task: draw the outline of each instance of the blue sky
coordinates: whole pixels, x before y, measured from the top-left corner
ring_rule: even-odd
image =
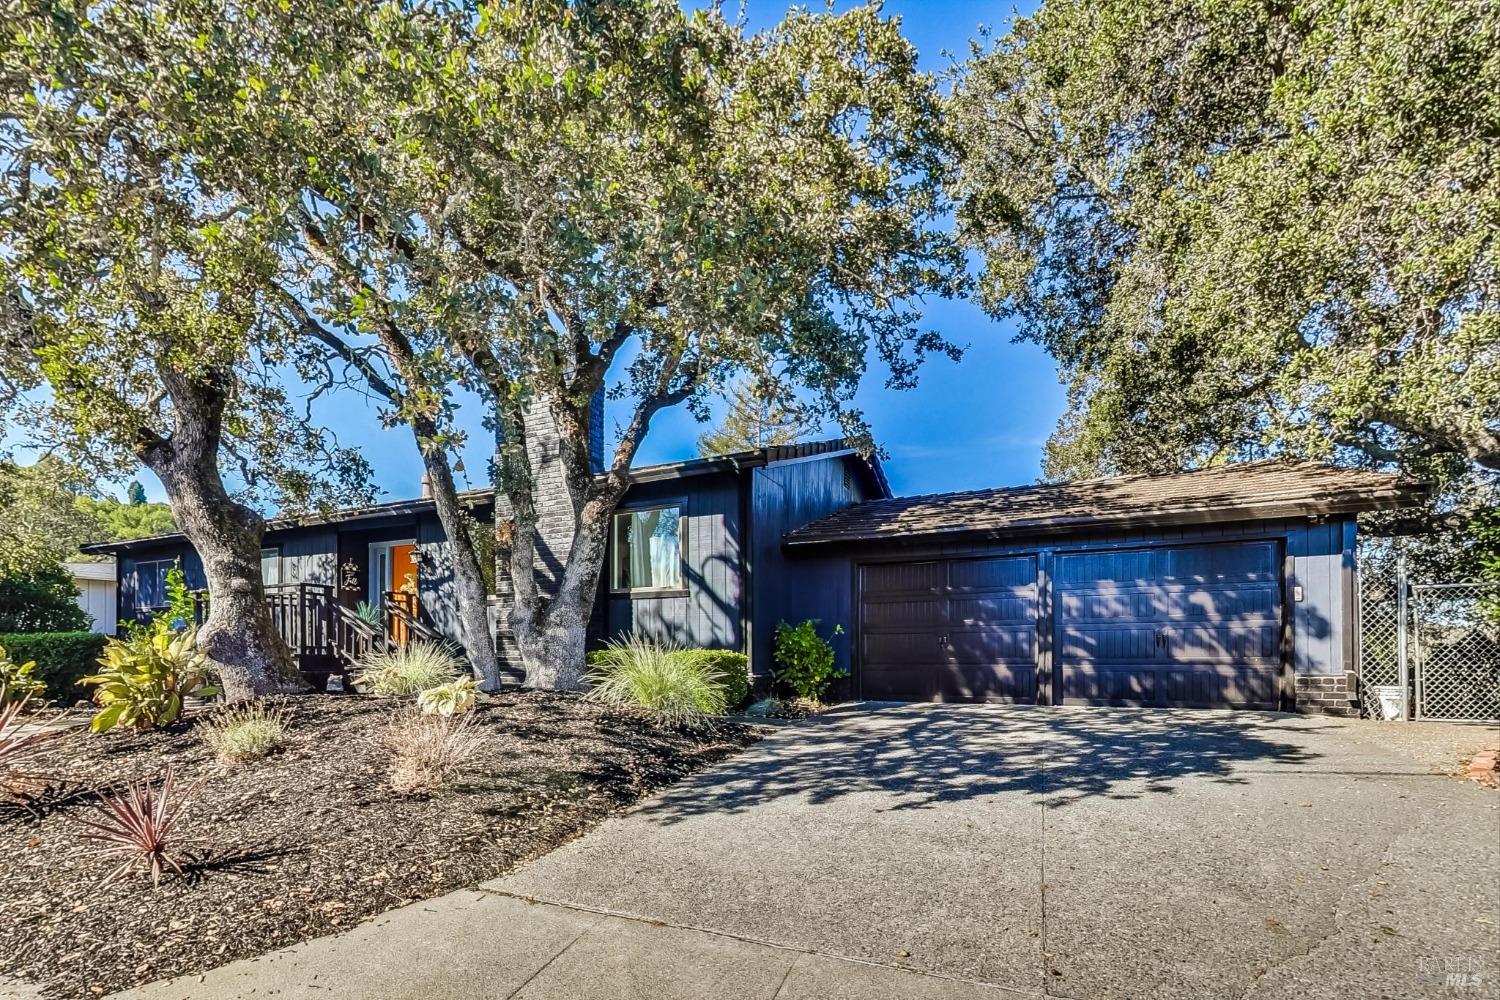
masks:
[[[887,455],[886,470],[897,493],[927,493],[1026,483],[1039,477],[1043,445],[1066,404],[1052,359],[1034,345],[1013,343],[1013,326],[992,321],[970,302],[930,301],[924,308],[926,324],[967,349],[963,362],[929,359],[916,389],[898,393],[884,388],[885,371],[874,361],[854,404],[865,413]],[[924,67],[936,71],[950,65],[944,51],[961,60],[982,22],[1002,34],[1018,9],[1008,3],[969,3],[946,0],[887,0],[886,13],[901,17],[903,29],[918,47]],[[359,447],[373,467],[386,499],[418,494],[421,469],[410,434],[405,428],[381,429],[374,404],[346,395],[318,411],[344,444]],[[638,465],[693,457],[702,426],[681,408],[658,415],[636,461]],[[467,400],[463,423],[472,436],[464,455],[470,485],[483,485],[488,450],[475,403]],[[785,0],[751,0],[744,7],[752,30],[774,24],[788,9]],[[158,484],[144,469],[140,477],[154,500],[163,496]]]
[[[1053,361],[1035,345],[1013,343],[1014,328],[1008,323],[996,323],[970,302],[933,300],[925,305],[925,322],[968,350],[962,363],[930,358],[917,389],[901,392],[884,389],[885,372],[874,363],[854,404],[864,411],[888,457],[885,468],[897,493],[928,493],[1032,482],[1039,476],[1043,444],[1066,405]],[[1002,34],[1018,9],[1008,3],[976,3],[951,0],[887,0],[886,13],[901,18],[903,29],[918,47],[925,68],[936,71],[950,65],[944,51],[961,60],[982,23]],[[344,442],[360,446],[391,498],[416,494],[421,469],[407,430],[381,431],[374,423],[374,409],[345,401],[332,421]],[[702,426],[681,408],[658,415],[636,461],[640,465],[694,457]],[[751,0],[744,7],[751,30],[775,24],[789,8],[785,0]],[[471,482],[477,486],[485,468],[484,435],[477,422],[465,421],[474,436],[464,458]],[[1035,6],[1028,3],[1019,8],[1024,14]]]

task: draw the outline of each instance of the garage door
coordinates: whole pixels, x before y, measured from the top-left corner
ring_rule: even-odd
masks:
[[[861,613],[860,642],[861,690],[864,698],[875,700],[1033,702],[1036,697],[1037,574],[1035,557],[1028,556],[861,566],[860,572]]]
[[[1110,704],[1162,706],[1277,708],[1279,691],[1282,576],[1278,548],[1272,541],[1065,554],[1054,557],[1055,650],[1063,704]]]

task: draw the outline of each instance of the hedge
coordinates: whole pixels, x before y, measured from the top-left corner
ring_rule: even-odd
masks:
[[[732,651],[708,649],[685,649],[674,654],[681,657],[696,660],[716,673],[724,687],[726,708],[732,712],[742,706],[748,698],[750,687],[748,656],[742,653]]]
[[[0,633],[0,643],[14,662],[36,661],[35,677],[47,684],[46,699],[66,705],[88,697],[88,691],[76,685],[78,680],[99,670],[97,660],[101,656],[107,636],[96,632]]]
[[[701,648],[689,648],[676,651],[673,655],[696,660],[716,673],[725,690],[726,708],[731,712],[741,707],[748,699],[750,689],[749,662],[747,654],[732,651]],[[587,659],[590,666],[602,664],[608,656],[608,650],[597,650],[588,654]]]

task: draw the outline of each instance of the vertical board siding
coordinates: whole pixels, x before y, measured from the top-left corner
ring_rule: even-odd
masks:
[[[337,529],[333,526],[317,526],[303,529],[270,535],[262,544],[267,548],[278,548],[280,552],[281,581],[286,584],[304,583],[334,586],[337,569]]]
[[[418,579],[421,608],[434,627],[452,641],[462,644],[462,634],[454,587],[451,548],[440,520],[436,513],[424,513],[418,516],[416,533],[419,565]]]
[[[850,465],[859,459],[842,457],[774,464],[753,470],[750,503],[752,530],[753,618],[751,652],[753,674],[760,679],[770,676],[772,641],[777,623],[818,619],[825,637],[838,624],[845,632],[832,639],[839,667],[849,668],[854,627],[852,570],[849,557],[813,558],[789,557],[782,548],[782,536],[789,530],[869,498],[863,477],[854,473]]]
[[[609,564],[601,572],[601,602],[605,607],[604,621],[605,639],[632,633],[658,641],[705,648],[742,649],[744,642],[741,617],[742,584],[742,535],[738,477],[732,473],[638,484],[631,487],[619,510],[682,503],[680,535],[685,561],[685,595],[639,596],[609,593]],[[613,556],[612,541],[605,560]]]

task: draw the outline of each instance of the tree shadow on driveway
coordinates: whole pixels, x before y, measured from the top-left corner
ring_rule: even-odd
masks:
[[[778,732],[757,747],[671,789],[640,809],[650,819],[667,825],[699,814],[740,812],[781,797],[795,797],[814,805],[862,793],[885,793],[892,801],[877,811],[926,809],[952,802],[1019,793],[1058,808],[1092,796],[1123,800],[1172,794],[1186,778],[1229,785],[1246,784],[1243,765],[1293,766],[1309,763],[1321,756],[1277,729],[1270,714],[1114,709],[1045,709],[980,706],[969,707],[894,706],[830,716]],[[1298,734],[1318,728],[1299,720]]]

